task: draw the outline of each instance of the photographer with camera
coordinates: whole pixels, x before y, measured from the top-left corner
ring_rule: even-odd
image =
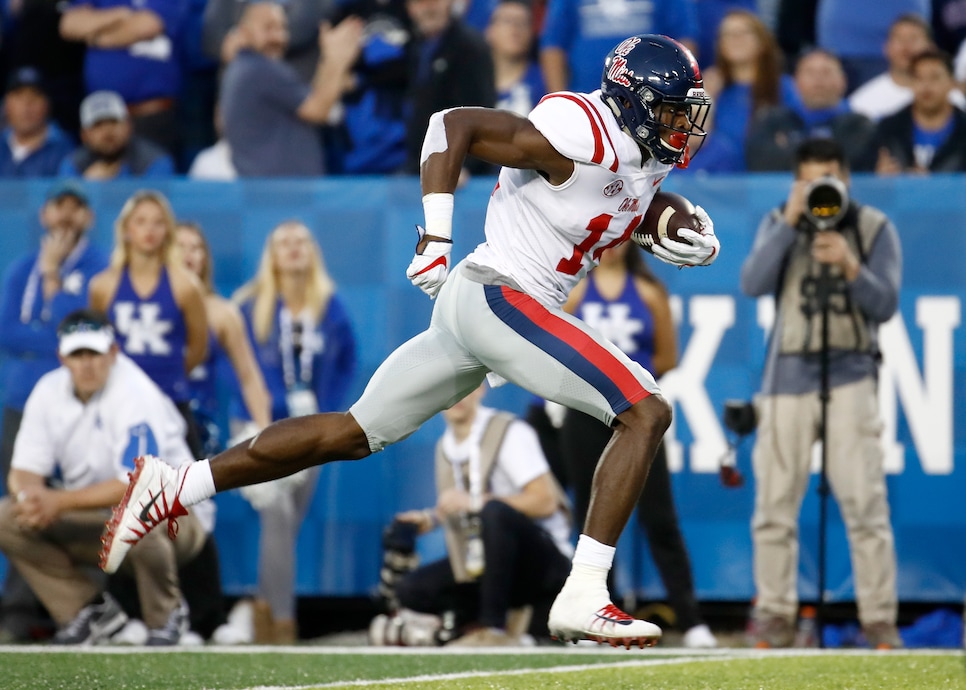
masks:
[[[437,499],[436,507],[399,513],[386,537],[387,552],[396,551],[384,564],[383,582],[394,579],[394,593],[381,586],[382,595],[400,607],[394,620],[377,619],[369,629],[372,644],[450,644],[458,646],[521,646],[528,627],[528,612],[535,611],[534,620],[543,623],[553,600],[569,574],[572,554],[568,500],[550,471],[535,431],[513,415],[480,405],[486,388],[482,385],[443,413],[447,428],[437,445],[435,464]],[[445,528],[448,557],[422,566],[400,577],[387,577],[386,569],[399,571],[407,565],[406,552],[412,553],[403,527],[408,523],[421,535],[440,525]],[[441,617],[450,612],[456,619],[445,623],[445,629],[421,634],[415,629],[426,626],[427,618],[412,613]],[[439,617],[429,628],[444,625]]]
[[[897,631],[896,559],[885,482],[876,389],[879,360],[876,328],[896,313],[901,275],[901,248],[896,228],[880,210],[854,202],[848,195],[848,167],[840,144],[830,139],[805,141],[796,151],[795,178],[786,203],[765,216],[741,272],[741,290],[751,297],[775,295],[776,315],[768,349],[758,404],[758,434],[752,460],[757,492],[752,524],[756,597],[754,615],[755,645],[763,648],[792,646],[797,608],[798,519],[809,476],[813,443],[823,440],[822,482],[827,479],[843,516],[849,540],[859,619],[870,647],[884,650],[902,646]]]

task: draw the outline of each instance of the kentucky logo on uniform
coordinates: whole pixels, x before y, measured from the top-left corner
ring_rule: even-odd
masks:
[[[173,322],[159,318],[161,308],[157,303],[146,302],[139,305],[131,302],[118,302],[114,304],[115,324],[119,332],[125,336],[125,350],[130,354],[139,355],[144,354],[167,355],[171,353],[171,347],[165,337],[173,328]]]
[[[631,353],[637,351],[638,345],[633,338],[644,330],[644,323],[639,319],[631,316],[629,305],[614,303],[608,305],[592,302],[581,306],[581,315],[585,323],[601,333],[623,351]]]

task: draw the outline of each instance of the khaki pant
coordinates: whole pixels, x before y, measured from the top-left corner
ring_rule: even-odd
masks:
[[[45,530],[23,529],[16,524],[13,499],[7,497],[0,500],[0,549],[16,567],[58,624],[63,625],[70,621],[104,589],[104,581],[97,567],[100,541],[105,522],[110,517],[110,510],[85,510],[66,513]],[[122,565],[122,571],[132,574],[136,582],[144,621],[149,630],[165,626],[171,612],[181,603],[177,569],[196,555],[204,544],[205,534],[197,519],[190,515],[179,519],[178,539],[171,541],[163,525],[151,532],[131,550]]]
[[[859,616],[862,625],[883,621],[895,623],[897,613],[896,560],[884,475],[881,430],[874,380],[868,379],[832,389],[827,413],[828,427],[827,476],[847,529]],[[812,445],[820,436],[821,407],[818,393],[803,395],[763,396],[758,405],[759,421],[753,463],[756,485],[755,508],[752,524],[757,616],[795,617],[798,608],[797,579],[799,556],[798,523],[803,497],[809,482]]]

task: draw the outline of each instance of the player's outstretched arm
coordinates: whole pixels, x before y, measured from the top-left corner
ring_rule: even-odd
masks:
[[[528,119],[507,111],[476,107],[467,107],[440,111],[431,117],[421,155],[421,177],[423,193],[453,193],[465,158],[468,153],[496,165],[540,171],[551,184],[562,184],[573,174],[574,162],[559,153]]]

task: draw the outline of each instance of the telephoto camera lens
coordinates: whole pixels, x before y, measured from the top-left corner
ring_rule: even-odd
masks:
[[[811,223],[821,230],[828,230],[833,229],[845,214],[848,204],[848,193],[844,183],[836,177],[830,175],[821,177],[809,184],[805,191],[805,215]]]

